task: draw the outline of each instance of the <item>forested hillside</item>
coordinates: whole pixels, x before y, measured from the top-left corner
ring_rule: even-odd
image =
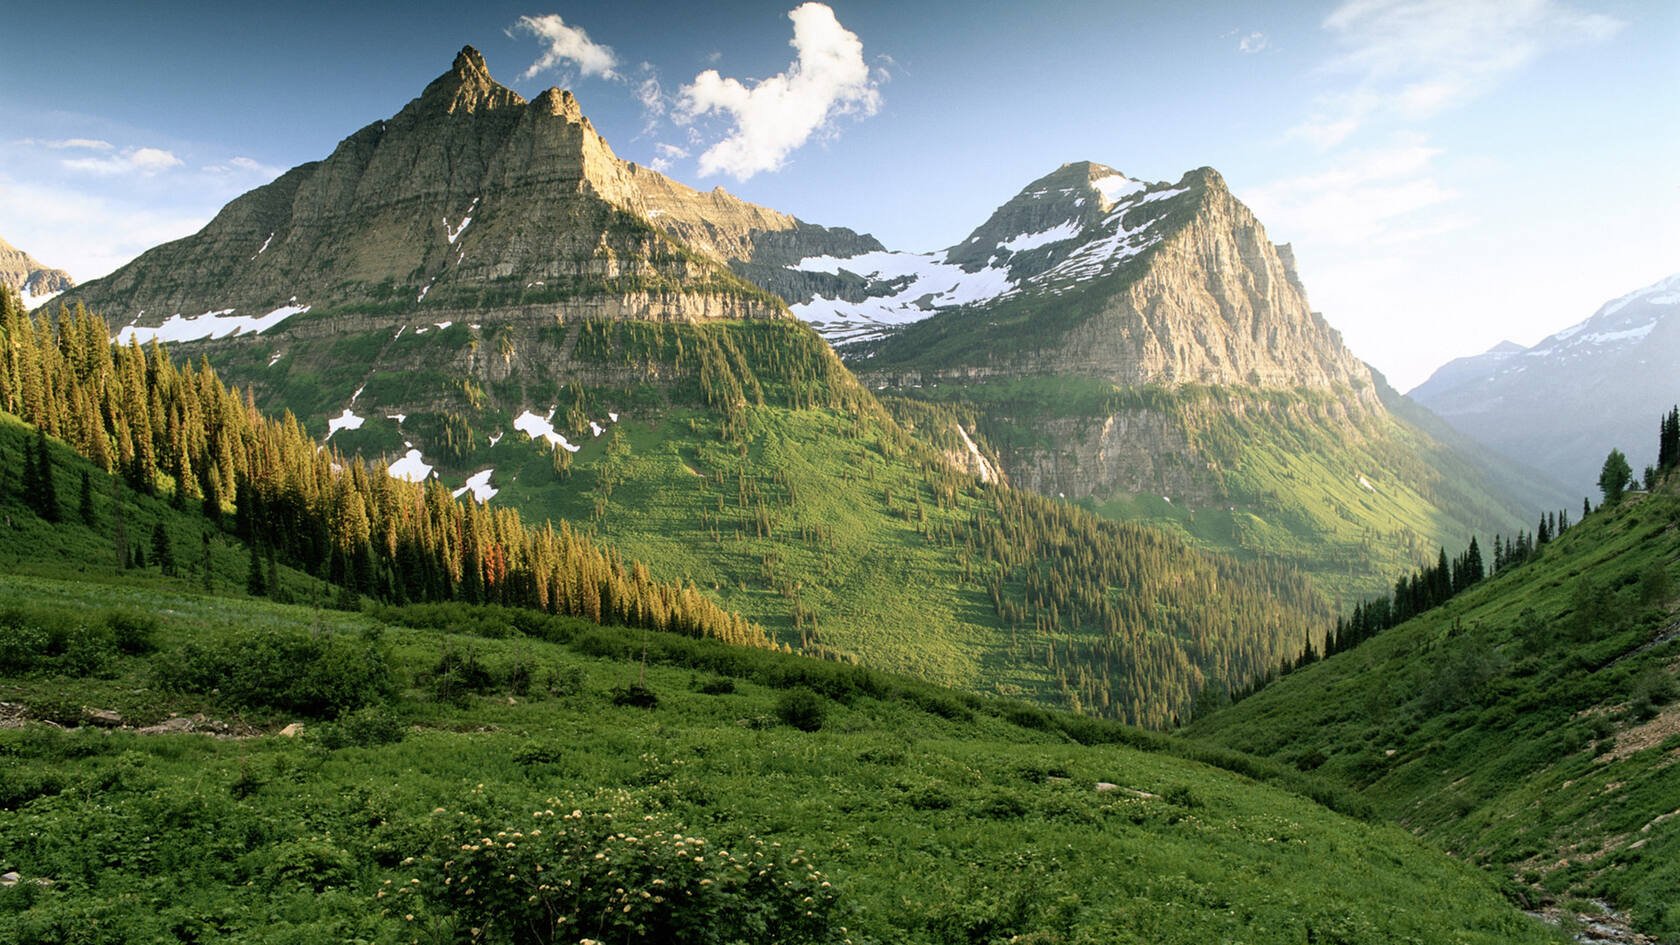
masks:
[[[1501,570],[1439,604],[1387,628],[1389,602],[1364,607],[1344,651],[1293,672],[1256,694],[1189,726],[1189,736],[1287,761],[1361,790],[1380,811],[1462,857],[1487,866],[1533,902],[1603,899],[1631,912],[1639,926],[1667,941],[1680,937],[1676,863],[1680,861],[1680,698],[1676,574],[1680,569],[1680,483],[1672,466],[1656,473],[1655,489],[1619,494],[1622,483],[1607,479],[1606,504],[1554,534],[1555,516],[1548,516],[1539,535],[1500,545]]]

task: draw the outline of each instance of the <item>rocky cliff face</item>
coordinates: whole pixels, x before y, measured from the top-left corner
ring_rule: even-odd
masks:
[[[492,79],[481,56],[468,46],[448,70],[392,118],[368,125],[346,139],[325,160],[296,167],[272,183],[234,200],[199,234],[153,249],[115,274],[80,287],[74,296],[120,324],[155,325],[176,314],[260,315],[284,306],[357,313],[366,321],[394,321],[418,313],[434,318],[535,317],[564,320],[596,316],[674,320],[786,317],[778,300],[731,274],[729,264],[783,258],[808,242],[814,251],[866,249],[877,244],[849,231],[830,231],[739,200],[720,190],[705,195],[616,157],[569,92],[551,89],[529,102]]]
[[[25,252],[17,249],[0,238],[0,286],[6,286],[18,292],[22,298],[26,308],[31,308],[60,294],[74,286],[74,280],[63,270],[48,268]]]

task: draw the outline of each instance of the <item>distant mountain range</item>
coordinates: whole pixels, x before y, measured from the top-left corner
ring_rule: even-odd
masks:
[[[1590,318],[1555,334],[1527,349],[1508,340],[1480,355],[1457,359],[1443,366],[1408,395],[1464,433],[1514,459],[1548,472],[1574,489],[1593,493],[1600,468],[1610,448],[1622,448],[1638,472],[1655,460],[1655,419],[1680,401],[1680,273],[1603,304]]]
[[[26,309],[33,308],[55,297],[74,286],[74,279],[64,270],[48,268],[25,252],[0,239],[0,286],[6,286],[18,291]]]

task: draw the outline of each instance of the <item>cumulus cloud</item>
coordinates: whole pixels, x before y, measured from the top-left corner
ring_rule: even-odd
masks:
[[[1325,148],[1336,146],[1376,114],[1385,114],[1407,121],[1424,120],[1486,91],[1508,76],[1554,49],[1607,40],[1627,25],[1604,14],[1579,12],[1559,0],[1346,0],[1321,23],[1339,50],[1320,70],[1326,75],[1351,79],[1349,88],[1320,98],[1312,115],[1293,130],[1295,134]]]
[[[1261,32],[1254,32],[1242,37],[1238,44],[1238,51],[1245,53],[1257,53],[1268,47],[1269,41],[1265,34]]]
[[[62,162],[66,168],[106,176],[133,173],[152,175],[171,168],[181,166],[184,162],[170,151],[150,147],[128,148],[108,157],[92,157],[68,159]]]
[[[516,31],[530,33],[545,45],[544,53],[522,74],[522,79],[530,79],[545,71],[570,67],[576,69],[581,75],[612,79],[619,77],[616,71],[617,59],[611,47],[595,43],[582,28],[565,24],[558,14],[550,14],[539,16],[523,16],[506,32],[511,38]]]
[[[747,85],[734,78],[723,78],[716,69],[706,70],[681,89],[677,108],[681,117],[690,120],[712,113],[728,118],[733,128],[727,137],[706,149],[699,158],[700,174],[727,173],[740,180],[781,167],[789,154],[818,133],[830,132],[838,119],[847,116],[867,117],[880,109],[879,80],[864,61],[862,41],[838,22],[830,6],[808,1],[787,14],[795,26],[791,44],[799,55],[784,73]]]

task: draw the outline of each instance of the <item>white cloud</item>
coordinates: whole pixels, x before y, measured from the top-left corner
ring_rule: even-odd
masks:
[[[1385,113],[1406,121],[1424,120],[1482,93],[1550,50],[1607,40],[1626,25],[1603,14],[1577,12],[1559,0],[1346,0],[1322,22],[1340,50],[1322,69],[1326,75],[1351,77],[1351,88],[1319,98],[1314,114],[1292,132],[1326,149],[1341,142],[1377,113]]]
[[[171,168],[181,166],[184,162],[170,151],[149,147],[127,148],[112,156],[99,158],[92,157],[69,159],[62,162],[65,168],[106,176],[133,173],[152,175]]]
[[[1277,181],[1246,191],[1241,197],[1271,229],[1291,240],[1305,240],[1330,245],[1394,244],[1420,241],[1469,224],[1463,218],[1439,215],[1420,221],[1418,213],[1450,202],[1459,195],[1433,178],[1431,164],[1443,152],[1416,138],[1402,139],[1390,148],[1348,153],[1337,166],[1321,172]]]
[[[1239,51],[1245,53],[1257,53],[1267,48],[1269,40],[1264,33],[1257,31],[1244,36],[1239,40],[1238,47]]]
[[[110,151],[114,149],[114,145],[107,141],[97,139],[79,138],[71,138],[59,140],[37,141],[28,138],[25,143],[38,144],[49,149],[60,150],[72,149],[79,150]]]
[[[790,44],[798,51],[798,58],[785,72],[748,86],[733,78],[724,78],[715,70],[705,70],[681,90],[679,109],[688,120],[713,112],[728,116],[734,125],[729,136],[707,148],[700,158],[700,174],[728,173],[740,180],[781,167],[788,155],[818,133],[831,130],[836,119],[849,115],[868,116],[880,109],[879,82],[863,59],[862,41],[838,22],[830,6],[809,1],[789,12],[795,31]]]
[[[582,28],[566,25],[558,14],[539,16],[522,16],[507,32],[510,38],[516,30],[530,33],[547,45],[543,53],[521,76],[529,80],[544,71],[572,66],[582,75],[611,79],[618,79],[616,55],[610,47],[593,42]]]
[[[208,222],[209,215],[175,212],[159,207],[95,195],[82,188],[17,182],[0,175],[0,232],[52,267],[67,269],[79,282],[103,276],[152,246],[191,234]]]
[[[245,175],[245,180],[253,175],[269,181],[281,174],[282,169],[266,165],[254,159],[243,156],[235,156],[225,163],[203,166],[202,171],[219,175],[238,174]]]
[[[675,161],[688,157],[690,152],[682,147],[666,143],[659,143],[655,145],[656,156],[650,163],[650,167],[654,170],[663,173],[673,166]]]

